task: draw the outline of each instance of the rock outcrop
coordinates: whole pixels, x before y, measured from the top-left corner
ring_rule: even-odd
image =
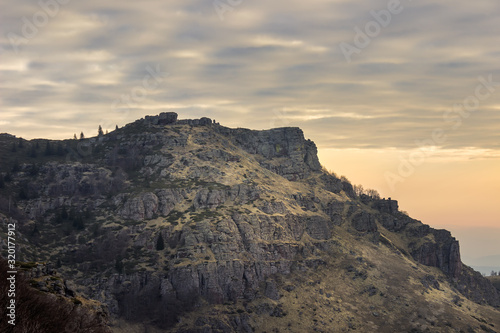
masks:
[[[296,180],[303,179],[312,172],[318,172],[322,169],[317,156],[317,149],[315,144],[311,141],[305,139],[301,128],[282,128],[260,131],[255,131],[244,129],[230,129],[218,126],[217,131],[227,137],[232,139],[235,144],[251,154],[260,155],[259,161],[262,166],[289,180]]]
[[[177,113],[173,112],[163,112],[165,113],[161,113],[157,116],[146,116],[145,119],[146,122],[152,125],[168,125],[175,124],[177,121]]]
[[[414,258],[421,263],[428,266],[432,266],[440,268],[446,274],[455,279],[459,277],[462,271],[462,265],[460,257],[459,244],[457,240],[453,237],[452,237],[450,232],[446,230],[438,230],[430,229],[429,234],[433,236],[434,240],[429,239],[418,246],[409,246],[412,248],[411,253]]]

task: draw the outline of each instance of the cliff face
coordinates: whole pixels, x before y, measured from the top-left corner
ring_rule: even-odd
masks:
[[[435,230],[399,212],[397,201],[356,196],[350,183],[322,170],[314,143],[305,139],[300,128],[281,128],[263,131],[225,128],[206,118],[195,120],[177,120],[177,114],[168,113],[143,119],[102,137],[79,141],[69,140],[63,143],[68,151],[89,153],[66,156],[51,155],[42,164],[19,163],[1,193],[20,193],[15,203],[19,229],[26,239],[19,252],[23,259],[59,262],[61,273],[75,282],[81,292],[107,305],[110,313],[118,320],[140,321],[178,332],[259,331],[294,325],[299,330],[313,327],[325,331],[356,328],[367,331],[395,328],[420,329],[432,325],[436,331],[446,331],[450,324],[457,328],[472,329],[477,326],[474,317],[455,323],[464,301],[499,306],[499,295],[489,282],[461,263],[458,243],[446,230]],[[435,306],[442,307],[438,315],[421,313],[410,321],[408,315]],[[14,213],[7,211],[4,198],[0,203],[0,212],[6,218]],[[25,142],[19,154],[27,153],[35,142]],[[5,148],[18,141],[14,137],[4,137]],[[300,297],[308,309],[295,305]]]
[[[244,129],[229,129],[222,127],[217,127],[216,130],[223,135],[232,139],[233,143],[250,154],[259,156],[258,160],[263,167],[289,180],[296,180],[303,179],[308,176],[311,172],[317,172],[322,169],[317,156],[317,148],[313,142],[305,139],[302,130],[298,128],[280,128],[263,131],[255,131]]]

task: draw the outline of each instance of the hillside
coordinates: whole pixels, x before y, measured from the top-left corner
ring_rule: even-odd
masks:
[[[489,276],[487,277],[495,287],[496,289],[500,291],[500,276]]]
[[[47,263],[54,266],[59,274],[74,284],[77,292],[107,306],[113,332],[322,332],[500,332],[500,294],[491,282],[461,262],[458,242],[447,230],[436,230],[400,212],[396,200],[357,195],[348,181],[324,170],[318,160],[316,147],[299,128],[280,128],[262,131],[227,128],[209,119],[178,120],[176,113],[163,113],[158,116],[149,116],[102,136],[81,140],[25,140],[5,134],[0,134],[0,173],[0,209],[2,244],[5,249],[6,220],[13,219],[17,225],[18,261]]]

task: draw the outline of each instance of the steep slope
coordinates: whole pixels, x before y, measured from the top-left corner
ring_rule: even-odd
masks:
[[[80,141],[53,142],[41,140],[28,142],[6,135],[0,137],[2,153],[8,155],[2,167],[4,181],[0,202],[0,216],[15,218],[25,239],[18,251],[23,260],[58,262],[59,272],[79,286],[78,291],[106,304],[115,319],[114,330],[126,332],[160,329],[180,332],[313,331],[331,332],[352,330],[389,332],[426,331],[439,332],[476,330],[493,331],[500,326],[500,295],[489,281],[461,263],[458,243],[447,230],[436,230],[398,211],[397,201],[355,195],[351,183],[321,169],[314,142],[305,139],[300,128],[281,128],[262,131],[226,128],[207,119],[179,120],[173,112],[139,120],[107,135]]]
[[[59,332],[64,333],[84,332],[103,333],[112,332],[107,325],[107,314],[104,306],[100,303],[83,298],[68,287],[67,283],[50,268],[46,265],[31,263],[19,263],[15,269],[19,273],[14,275],[15,281],[10,280],[9,284],[0,283],[0,302],[1,306],[0,311],[0,331],[6,333],[26,332],[47,333]],[[8,281],[13,275],[6,272],[10,270],[6,260],[0,257],[0,281]],[[11,300],[15,300],[15,304],[11,304]],[[9,303],[9,307],[3,306]]]

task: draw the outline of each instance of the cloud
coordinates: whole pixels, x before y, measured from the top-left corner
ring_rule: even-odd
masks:
[[[487,100],[482,100],[478,111],[464,119],[459,129],[451,130],[442,115],[475,91],[479,76],[493,75],[494,81],[500,81],[500,69],[497,61],[500,49],[496,34],[499,28],[500,5],[492,1],[467,2],[445,1],[437,4],[428,0],[402,3],[402,13],[392,16],[390,23],[347,63],[338,47],[341,42],[354,44],[355,27],[363,28],[374,19],[370,11],[378,12],[387,8],[388,1],[375,1],[365,4],[354,4],[345,0],[329,1],[244,1],[220,18],[210,1],[150,1],[126,3],[122,1],[72,1],[59,7],[55,16],[47,15],[47,23],[39,25],[31,36],[26,36],[26,22],[39,23],[45,10],[37,2],[0,0],[1,8],[9,8],[0,14],[2,57],[0,68],[1,111],[0,131],[27,137],[67,138],[80,131],[93,133],[99,123],[122,125],[148,114],[177,109],[181,118],[207,116],[214,117],[223,125],[265,128],[276,126],[299,126],[321,147],[364,148],[413,148],[415,140],[427,139],[434,128],[445,128],[449,137],[442,149],[474,147],[481,149],[500,149],[496,125],[500,117],[500,86]],[[170,74],[162,83],[128,107],[114,108],[115,102],[141,88],[149,69],[157,66]]]

